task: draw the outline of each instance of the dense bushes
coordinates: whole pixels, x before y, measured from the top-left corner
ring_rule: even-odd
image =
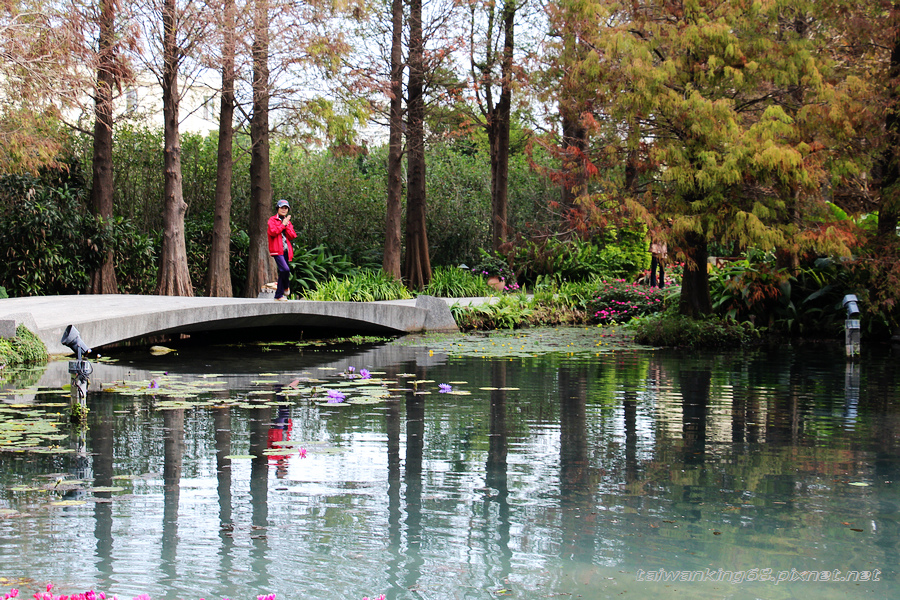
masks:
[[[83,197],[83,187],[72,187],[68,181],[55,181],[53,186],[43,182],[53,178],[49,176],[42,180],[29,177],[7,177],[0,184],[0,253],[0,283],[11,296],[69,294],[84,291],[90,281],[90,273],[99,262],[102,252],[114,242],[115,233],[113,224],[103,223],[86,212]]]
[[[45,345],[35,334],[22,325],[18,325],[16,332],[16,336],[9,339],[0,339],[0,365],[26,365],[43,363],[47,361],[48,355]]]
[[[749,322],[740,323],[732,319],[724,319],[714,316],[701,319],[694,319],[669,312],[646,317],[635,320],[632,325],[637,343],[655,346],[667,346],[674,347],[687,346],[701,348],[733,348],[761,341],[762,332]]]

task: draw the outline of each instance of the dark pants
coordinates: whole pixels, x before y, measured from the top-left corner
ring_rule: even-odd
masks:
[[[273,256],[278,273],[277,285],[274,298],[280,298],[284,296],[285,290],[289,289],[290,267],[287,258],[287,251],[281,256]]]
[[[665,277],[663,260],[655,254],[652,256],[650,270],[650,287],[656,287],[658,282],[658,287],[663,288],[665,284]],[[657,265],[659,270],[659,277],[657,281],[656,271]]]

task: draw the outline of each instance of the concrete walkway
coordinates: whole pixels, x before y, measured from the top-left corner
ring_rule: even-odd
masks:
[[[7,328],[24,324],[45,343],[50,354],[71,354],[70,350],[59,342],[67,325],[74,325],[87,345],[94,348],[147,336],[276,326],[332,328],[363,333],[404,333],[458,330],[449,308],[453,304],[476,304],[494,300],[479,298],[447,299],[424,296],[408,300],[362,303],[352,302],[316,302],[299,300],[282,302],[266,299],[215,298],[129,295],[74,295],[0,299],[0,325],[5,324]]]

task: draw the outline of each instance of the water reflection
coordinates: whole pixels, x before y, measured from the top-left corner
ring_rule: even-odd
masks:
[[[704,355],[635,351],[580,360],[556,356],[503,360],[423,355],[378,365],[353,361],[356,366],[383,370],[395,397],[380,404],[331,408],[271,395],[310,369],[287,354],[267,357],[273,383],[235,377],[227,389],[208,394],[217,402],[196,410],[159,409],[158,402],[109,393],[91,394],[90,429],[71,440],[77,452],[60,458],[0,452],[0,509],[19,509],[16,517],[0,518],[0,576],[52,580],[68,592],[100,587],[121,597],[146,592],[157,598],[248,597],[274,591],[281,597],[358,598],[386,593],[389,599],[447,598],[656,596],[694,598],[791,596],[825,598],[888,597],[897,577],[899,530],[898,384],[891,356],[872,357],[849,370],[838,349],[834,358],[821,351]],[[809,581],[727,583],[699,580],[683,586],[636,579],[637,572],[720,570],[881,570],[880,581],[825,585]],[[87,504],[54,509],[47,491],[15,491],[10,488],[68,468],[70,478],[89,480],[88,485],[64,493]],[[83,546],[82,532],[94,532],[90,551],[65,552]],[[470,395],[439,394],[442,381]],[[308,445],[309,458],[300,458],[288,442]],[[87,490],[115,485],[127,487],[126,493]],[[321,357],[346,366],[349,358]]]
[[[160,564],[164,585],[177,586],[179,560],[178,549],[179,509],[183,460],[185,445],[184,438],[185,432],[184,427],[185,411],[181,409],[163,411],[164,432],[163,439],[163,520]]]

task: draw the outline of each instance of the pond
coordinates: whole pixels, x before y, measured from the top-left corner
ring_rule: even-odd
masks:
[[[522,598],[896,598],[900,543],[900,410],[897,358],[889,348],[868,349],[859,363],[847,363],[840,345],[717,353],[634,348],[606,330],[588,327],[342,346],[286,343],[239,347],[195,347],[160,356],[125,352],[95,363],[86,430],[66,423],[66,363],[55,363],[5,387],[0,410],[0,593],[13,586],[30,595],[52,581],[58,594],[100,590],[121,597],[247,599],[274,592],[278,599],[356,600],[385,594],[388,600]]]

